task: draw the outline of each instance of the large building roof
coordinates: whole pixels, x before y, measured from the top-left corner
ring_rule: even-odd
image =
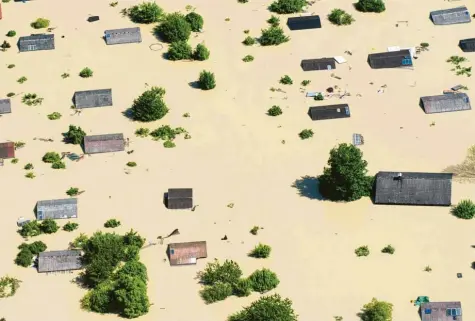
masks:
[[[348,104],[339,104],[335,105],[331,105],[314,107],[310,107],[308,113],[312,120],[322,120],[331,119],[346,118],[350,117],[350,109]]]
[[[468,9],[464,6],[454,8],[441,10],[432,11],[430,14],[431,19],[435,25],[446,25],[463,23],[467,23],[471,22],[471,18]]]
[[[46,200],[38,201],[36,208],[36,215],[38,220],[51,219],[58,219],[77,218],[78,214],[77,203],[77,198],[67,198],[69,199]]]
[[[18,43],[18,47],[20,52],[34,51],[47,50],[55,50],[55,43],[54,34],[37,34],[35,35],[20,37]]]
[[[421,321],[463,321],[462,317],[462,313],[461,302],[433,302],[423,303],[421,306]]]
[[[138,43],[142,42],[141,33],[139,26],[134,28],[127,28],[107,30],[105,32],[105,40],[108,45],[120,44],[133,43]]]
[[[457,111],[470,110],[471,106],[469,98],[466,93],[455,93],[453,94],[446,94],[433,96],[429,96],[421,97],[421,103],[424,110],[427,114],[436,113],[450,112]]]
[[[124,138],[122,133],[115,134],[93,135],[84,136],[84,148],[86,154],[101,153],[121,151],[124,151],[125,147],[125,143]]]
[[[74,101],[76,108],[90,108],[99,107],[112,106],[112,89],[98,89],[100,90],[95,90],[79,91],[75,92],[74,97]]]
[[[40,252],[38,256],[38,272],[55,272],[64,271],[77,270],[82,268],[81,257],[81,252],[78,250],[67,250],[63,251],[58,251]]]

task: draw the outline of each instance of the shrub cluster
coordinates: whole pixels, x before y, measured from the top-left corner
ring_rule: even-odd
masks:
[[[79,223],[69,222],[67,223],[63,226],[63,230],[69,232],[71,232],[75,230],[79,227]]]
[[[201,89],[204,90],[210,90],[215,88],[216,87],[216,83],[214,73],[207,71],[203,70],[200,74],[199,76],[198,83]]]
[[[249,254],[250,257],[259,258],[268,258],[270,255],[271,251],[271,247],[268,245],[263,244],[259,243]]]
[[[356,20],[349,14],[343,10],[339,9],[333,9],[331,13],[328,16],[329,21],[337,25],[349,25]]]
[[[228,317],[227,321],[266,321],[270,320],[289,321],[297,321],[299,317],[295,313],[292,307],[292,301],[288,299],[283,299],[277,294],[269,296],[264,296],[253,302],[249,306],[244,308],[243,310]],[[383,320],[389,320],[388,318]]]
[[[12,277],[7,276],[3,276],[5,277],[0,278],[0,298],[4,298],[13,296],[16,292],[20,286],[21,281]]]
[[[64,169],[65,167],[65,163],[61,161],[61,157],[58,153],[54,152],[48,152],[42,157],[43,162],[47,163],[51,163],[53,169]]]
[[[475,215],[475,204],[470,200],[461,200],[457,205],[453,207],[451,211],[453,215],[461,219],[473,219]]]
[[[129,9],[127,13],[131,20],[136,23],[150,24],[151,23],[159,22],[163,16],[164,12],[162,8],[158,6],[155,2],[144,2],[134,6]]]
[[[119,220],[115,219],[110,219],[108,220],[104,223],[104,227],[107,228],[115,228],[121,225],[121,222]]]
[[[358,11],[365,12],[371,12],[380,13],[386,10],[385,9],[385,4],[383,0],[360,0],[356,3],[355,7]]]
[[[134,101],[131,110],[131,115],[134,120],[145,122],[149,122],[161,119],[167,114],[169,110],[163,99],[166,92],[164,88],[158,87],[152,87],[136,99]]]
[[[63,134],[65,141],[72,144],[77,145],[83,144],[83,140],[86,135],[86,134],[82,129],[81,127],[77,127],[73,125],[69,125],[69,128],[67,132]]]
[[[36,29],[40,29],[49,27],[50,23],[50,20],[43,18],[38,18],[38,19],[31,23],[31,26]]]
[[[193,60],[203,61],[208,59],[210,55],[209,49],[203,44],[198,44],[193,52],[192,47],[185,41],[177,41],[171,43],[169,49],[167,53],[167,58],[172,61],[183,60],[190,60],[195,59]]]
[[[288,14],[301,12],[306,5],[307,5],[307,1],[305,0],[276,0],[276,1],[272,3],[269,7],[270,11],[280,14]]]
[[[271,26],[271,27],[267,29],[263,29],[261,33],[261,37],[259,39],[260,44],[263,46],[275,46],[289,41],[290,39],[289,37],[285,35],[283,29],[279,27]]]
[[[51,234],[56,232],[60,229],[56,222],[52,219],[44,219],[39,224],[37,220],[30,221],[24,224],[18,232],[24,238],[37,236],[44,233],[47,234]]]
[[[45,251],[47,248],[46,244],[40,241],[37,241],[30,244],[24,243],[23,243],[17,248],[21,250],[20,251],[15,259],[15,264],[16,264],[23,267],[28,267],[32,265],[34,256],[39,254],[41,252]]]

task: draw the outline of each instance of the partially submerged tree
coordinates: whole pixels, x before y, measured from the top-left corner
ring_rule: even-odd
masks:
[[[208,59],[210,55],[210,52],[208,48],[203,44],[198,44],[195,49],[193,53],[193,59],[200,61],[203,61]]]
[[[200,73],[198,82],[201,89],[204,90],[210,90],[215,88],[216,87],[216,83],[214,73],[207,71],[204,70]]]
[[[230,260],[226,260],[222,265],[216,258],[213,262],[208,263],[204,271],[199,272],[198,276],[201,282],[205,285],[212,285],[218,282],[228,283],[232,284],[238,282],[242,275],[242,270],[236,262]]]
[[[216,282],[216,283],[212,285],[206,286],[200,291],[200,294],[204,301],[208,304],[223,300],[232,295],[233,293],[233,288],[231,284],[227,283],[220,282]]]
[[[82,129],[81,127],[77,127],[73,125],[69,125],[69,129],[68,130],[64,135],[65,140],[70,143],[77,145],[82,144],[83,140],[86,135],[86,134]]]
[[[461,200],[457,205],[453,207],[451,211],[453,215],[459,218],[464,219],[473,219],[475,216],[475,204],[470,200]]]
[[[350,25],[353,21],[354,23],[354,18],[349,14],[343,10],[341,9],[333,9],[329,15],[328,16],[329,21],[336,25]]]
[[[370,303],[364,305],[361,312],[360,317],[362,321],[392,321],[392,316],[393,304],[383,301],[379,301],[374,297]]]
[[[36,29],[40,29],[49,27],[50,21],[50,20],[43,18],[39,18],[33,22],[32,21],[31,26]]]
[[[274,45],[275,46],[289,41],[290,39],[289,37],[285,35],[283,29],[279,27],[275,27],[271,26],[271,27],[267,29],[263,29],[259,41],[262,46],[270,46]]]
[[[269,245],[259,243],[249,254],[249,256],[256,258],[268,258],[270,255],[272,249],[271,248]]]
[[[177,41],[171,43],[169,49],[167,53],[167,59],[174,61],[181,60],[191,60],[193,57],[192,47],[185,41]]]
[[[16,292],[20,286],[21,281],[15,278],[7,276],[3,276],[5,277],[0,278],[0,298],[4,298],[13,296]]]
[[[356,3],[355,7],[358,11],[365,12],[371,12],[380,13],[386,10],[385,9],[385,4],[383,0],[360,0]]]
[[[197,32],[198,32],[203,28],[204,22],[203,17],[200,15],[194,12],[189,12],[185,17],[186,21],[188,22],[190,26],[192,31]]]
[[[128,10],[128,14],[131,20],[136,23],[150,24],[151,23],[159,22],[163,16],[164,12],[162,8],[158,6],[155,2],[143,2],[143,3],[136,5],[132,7]]]
[[[357,200],[364,196],[370,196],[374,179],[375,178],[367,175],[367,162],[362,159],[363,155],[360,149],[352,145],[343,143],[334,148],[330,152],[330,157],[327,163],[330,167],[325,167],[322,175],[318,177],[319,181],[319,190],[322,196],[333,201],[352,201]]]
[[[264,268],[260,270],[257,270],[250,275],[249,278],[253,290],[260,293],[264,293],[269,291],[277,287],[280,282],[276,274],[268,269]]]
[[[167,42],[186,41],[188,40],[191,34],[191,27],[185,16],[177,12],[178,13],[173,13],[166,16],[162,23],[158,26],[156,30],[161,37]]]
[[[158,87],[152,87],[136,99],[134,101],[133,105],[131,109],[131,114],[133,119],[138,121],[147,122],[158,120],[162,118],[170,111],[163,100],[165,93],[165,89]]]
[[[269,7],[270,11],[280,14],[285,14],[296,13],[301,12],[306,5],[307,5],[307,1],[305,0],[276,0]]]
[[[243,310],[228,317],[227,321],[277,321],[275,320],[284,321],[298,321],[298,315],[296,315],[292,307],[292,301],[288,299],[282,299],[280,295],[276,294],[268,296],[263,296],[256,301],[252,302],[250,306],[244,308]]]
[[[52,163],[59,162],[61,159],[60,155],[58,153],[54,152],[48,152],[42,157],[43,162],[48,163]]]

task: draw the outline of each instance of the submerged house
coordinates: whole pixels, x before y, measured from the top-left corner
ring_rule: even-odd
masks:
[[[67,198],[69,199],[46,200],[38,201],[36,207],[36,216],[37,220],[52,219],[64,219],[77,218],[78,214],[77,202],[77,198]]]
[[[168,258],[169,256],[170,265],[175,266],[196,264],[197,260],[198,259],[207,257],[207,250],[206,241],[200,241],[196,242],[172,243],[168,245],[167,252]]]
[[[320,58],[318,59],[312,59],[302,60],[301,63],[301,67],[304,71],[325,70],[332,70],[336,68],[335,59],[333,58]]]
[[[111,152],[124,151],[125,147],[125,143],[124,139],[123,134],[118,134],[93,135],[84,136],[84,150],[86,154],[103,153]]]
[[[470,23],[471,19],[470,14],[468,10],[465,6],[461,6],[455,8],[440,10],[430,12],[430,18],[435,25],[447,25],[465,23]]]
[[[55,41],[54,34],[37,34],[29,36],[20,37],[18,43],[18,48],[20,52],[36,51],[47,50],[55,50]]]
[[[458,321],[463,321],[462,317],[462,313],[461,302],[428,302],[421,305],[420,315],[421,313],[421,321],[451,321],[455,320]]]
[[[177,188],[175,189],[169,189],[166,198],[166,205],[168,209],[191,209],[193,206],[193,192],[191,188]]]
[[[313,121],[320,120],[333,119],[346,118],[350,118],[350,110],[348,104],[338,104],[336,105],[331,105],[316,107],[310,107],[308,113],[308,114]]]
[[[301,30],[312,29],[321,28],[321,21],[319,16],[317,15],[313,15],[311,16],[305,16],[288,18],[287,23],[288,28],[293,31],[297,30]]]
[[[112,89],[100,89],[96,90],[78,91],[74,93],[74,99],[75,107],[80,109],[83,108],[88,108],[101,107],[112,106]]]
[[[12,142],[7,142],[3,143],[0,143],[0,159],[4,159],[15,158],[15,150],[14,143]]]
[[[11,113],[11,100],[9,99],[0,99],[0,115],[3,114]]]
[[[409,67],[413,67],[413,62],[410,50],[405,49],[407,50],[392,51],[380,53],[370,54],[368,56],[368,62],[371,68],[375,69],[388,68]]]
[[[460,111],[467,110],[471,110],[471,106],[469,98],[467,94],[463,93],[453,93],[448,94],[420,97],[420,105],[424,110],[426,114],[438,113]]]
[[[475,38],[471,38],[467,39],[464,39],[459,41],[459,47],[461,48],[463,52],[475,52]]]
[[[78,270],[82,268],[81,255],[81,251],[77,250],[66,250],[62,251],[58,251],[40,252],[38,256],[38,273],[49,272],[56,272]]]
[[[124,44],[131,43],[141,43],[142,41],[140,28],[136,27],[134,28],[127,28],[108,30],[104,31],[104,37],[107,45]]]
[[[452,174],[448,173],[431,173],[409,172],[379,172],[376,176],[375,184],[374,201],[375,204],[413,205],[451,206],[452,179]]]

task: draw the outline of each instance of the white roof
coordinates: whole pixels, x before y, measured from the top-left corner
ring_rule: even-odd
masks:
[[[398,51],[403,50],[409,50],[412,58],[415,56],[415,47],[405,47],[395,46],[391,46],[387,48],[387,51],[390,52]]]
[[[345,58],[342,56],[335,56],[334,59],[338,64],[345,63],[347,62]]]

